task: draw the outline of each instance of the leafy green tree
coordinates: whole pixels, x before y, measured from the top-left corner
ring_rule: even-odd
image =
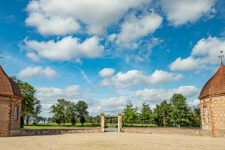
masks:
[[[38,115],[41,111],[41,108],[40,101],[34,96],[36,91],[35,88],[26,82],[21,82],[23,81],[19,80],[14,76],[10,78],[13,79],[19,87],[21,91],[23,97],[22,104],[21,121],[21,127],[23,127],[24,121],[25,119],[27,126],[32,118],[33,117],[38,117]]]
[[[59,124],[63,123],[65,125],[67,119],[69,119],[69,116],[71,112],[70,111],[70,102],[63,99],[58,99],[56,104],[51,106],[51,113],[55,114],[53,115],[53,119]]]
[[[143,103],[142,106],[140,116],[139,115],[141,123],[146,123],[144,124],[152,123],[152,111],[149,105],[150,104],[147,104]]]
[[[82,127],[84,122],[85,124],[85,117],[88,116],[89,112],[87,110],[88,106],[86,102],[82,101],[78,101],[76,105],[77,116],[80,118],[80,122],[82,125]]]
[[[178,125],[180,127],[181,125],[185,125],[190,124],[190,119],[189,121],[190,115],[191,115],[190,110],[186,102],[186,98],[181,94],[174,94],[171,99],[170,102],[173,108],[172,114],[171,117],[171,121],[175,124],[173,125]]]
[[[69,117],[72,124],[73,125],[77,124],[76,123],[76,119],[78,115],[76,105],[74,102],[70,102],[69,105],[69,114],[70,116]]]
[[[32,116],[34,124],[36,124],[42,120],[42,117],[38,115],[41,113],[41,106],[40,101],[35,98],[34,105],[34,110]]]
[[[131,103],[130,105],[126,105],[126,107],[123,111],[123,121],[125,121],[127,123],[134,123],[138,118],[138,112],[137,114],[138,109],[136,106],[135,109]]]
[[[169,105],[165,99],[161,104],[157,104],[155,109],[154,110],[154,116],[153,114],[155,122],[158,126],[162,126],[166,127],[169,123],[170,124],[171,117],[171,113],[173,108],[172,107],[170,103]]]
[[[191,109],[193,111],[189,112],[192,113],[190,115],[190,119],[189,117],[190,121],[190,125],[197,127],[200,127],[201,121],[200,110],[200,106],[198,106],[200,105],[196,106]]]

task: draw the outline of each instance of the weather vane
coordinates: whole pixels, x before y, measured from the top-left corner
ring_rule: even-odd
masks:
[[[223,65],[223,60],[224,54],[223,56],[223,51],[220,51],[221,54],[218,56],[221,60],[221,65]]]

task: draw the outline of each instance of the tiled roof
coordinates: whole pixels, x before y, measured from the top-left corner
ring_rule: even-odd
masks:
[[[200,93],[199,99],[203,99],[209,97],[224,95],[225,95],[225,66],[223,65],[221,65],[213,77],[205,84]]]
[[[15,82],[11,79],[8,76],[4,71],[0,65],[0,95],[11,96],[15,96],[21,98],[22,98],[21,92],[19,88]]]

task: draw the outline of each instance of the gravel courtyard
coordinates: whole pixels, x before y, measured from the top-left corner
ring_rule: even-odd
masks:
[[[0,150],[182,150],[225,150],[225,138],[218,138],[195,136],[171,135],[153,134],[129,133],[88,133],[84,134],[66,134],[60,135],[38,136],[11,137],[0,137]]]

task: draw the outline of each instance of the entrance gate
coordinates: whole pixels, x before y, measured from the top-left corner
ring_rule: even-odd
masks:
[[[104,115],[104,113],[101,113],[101,131],[104,132],[113,132],[117,131],[118,132],[122,132],[122,113],[118,113],[118,116],[106,116],[108,121],[107,123]],[[114,118],[118,117],[117,122],[117,129],[116,127],[115,129],[116,125],[114,124],[116,119]],[[105,125],[107,125],[108,128],[107,129]]]

